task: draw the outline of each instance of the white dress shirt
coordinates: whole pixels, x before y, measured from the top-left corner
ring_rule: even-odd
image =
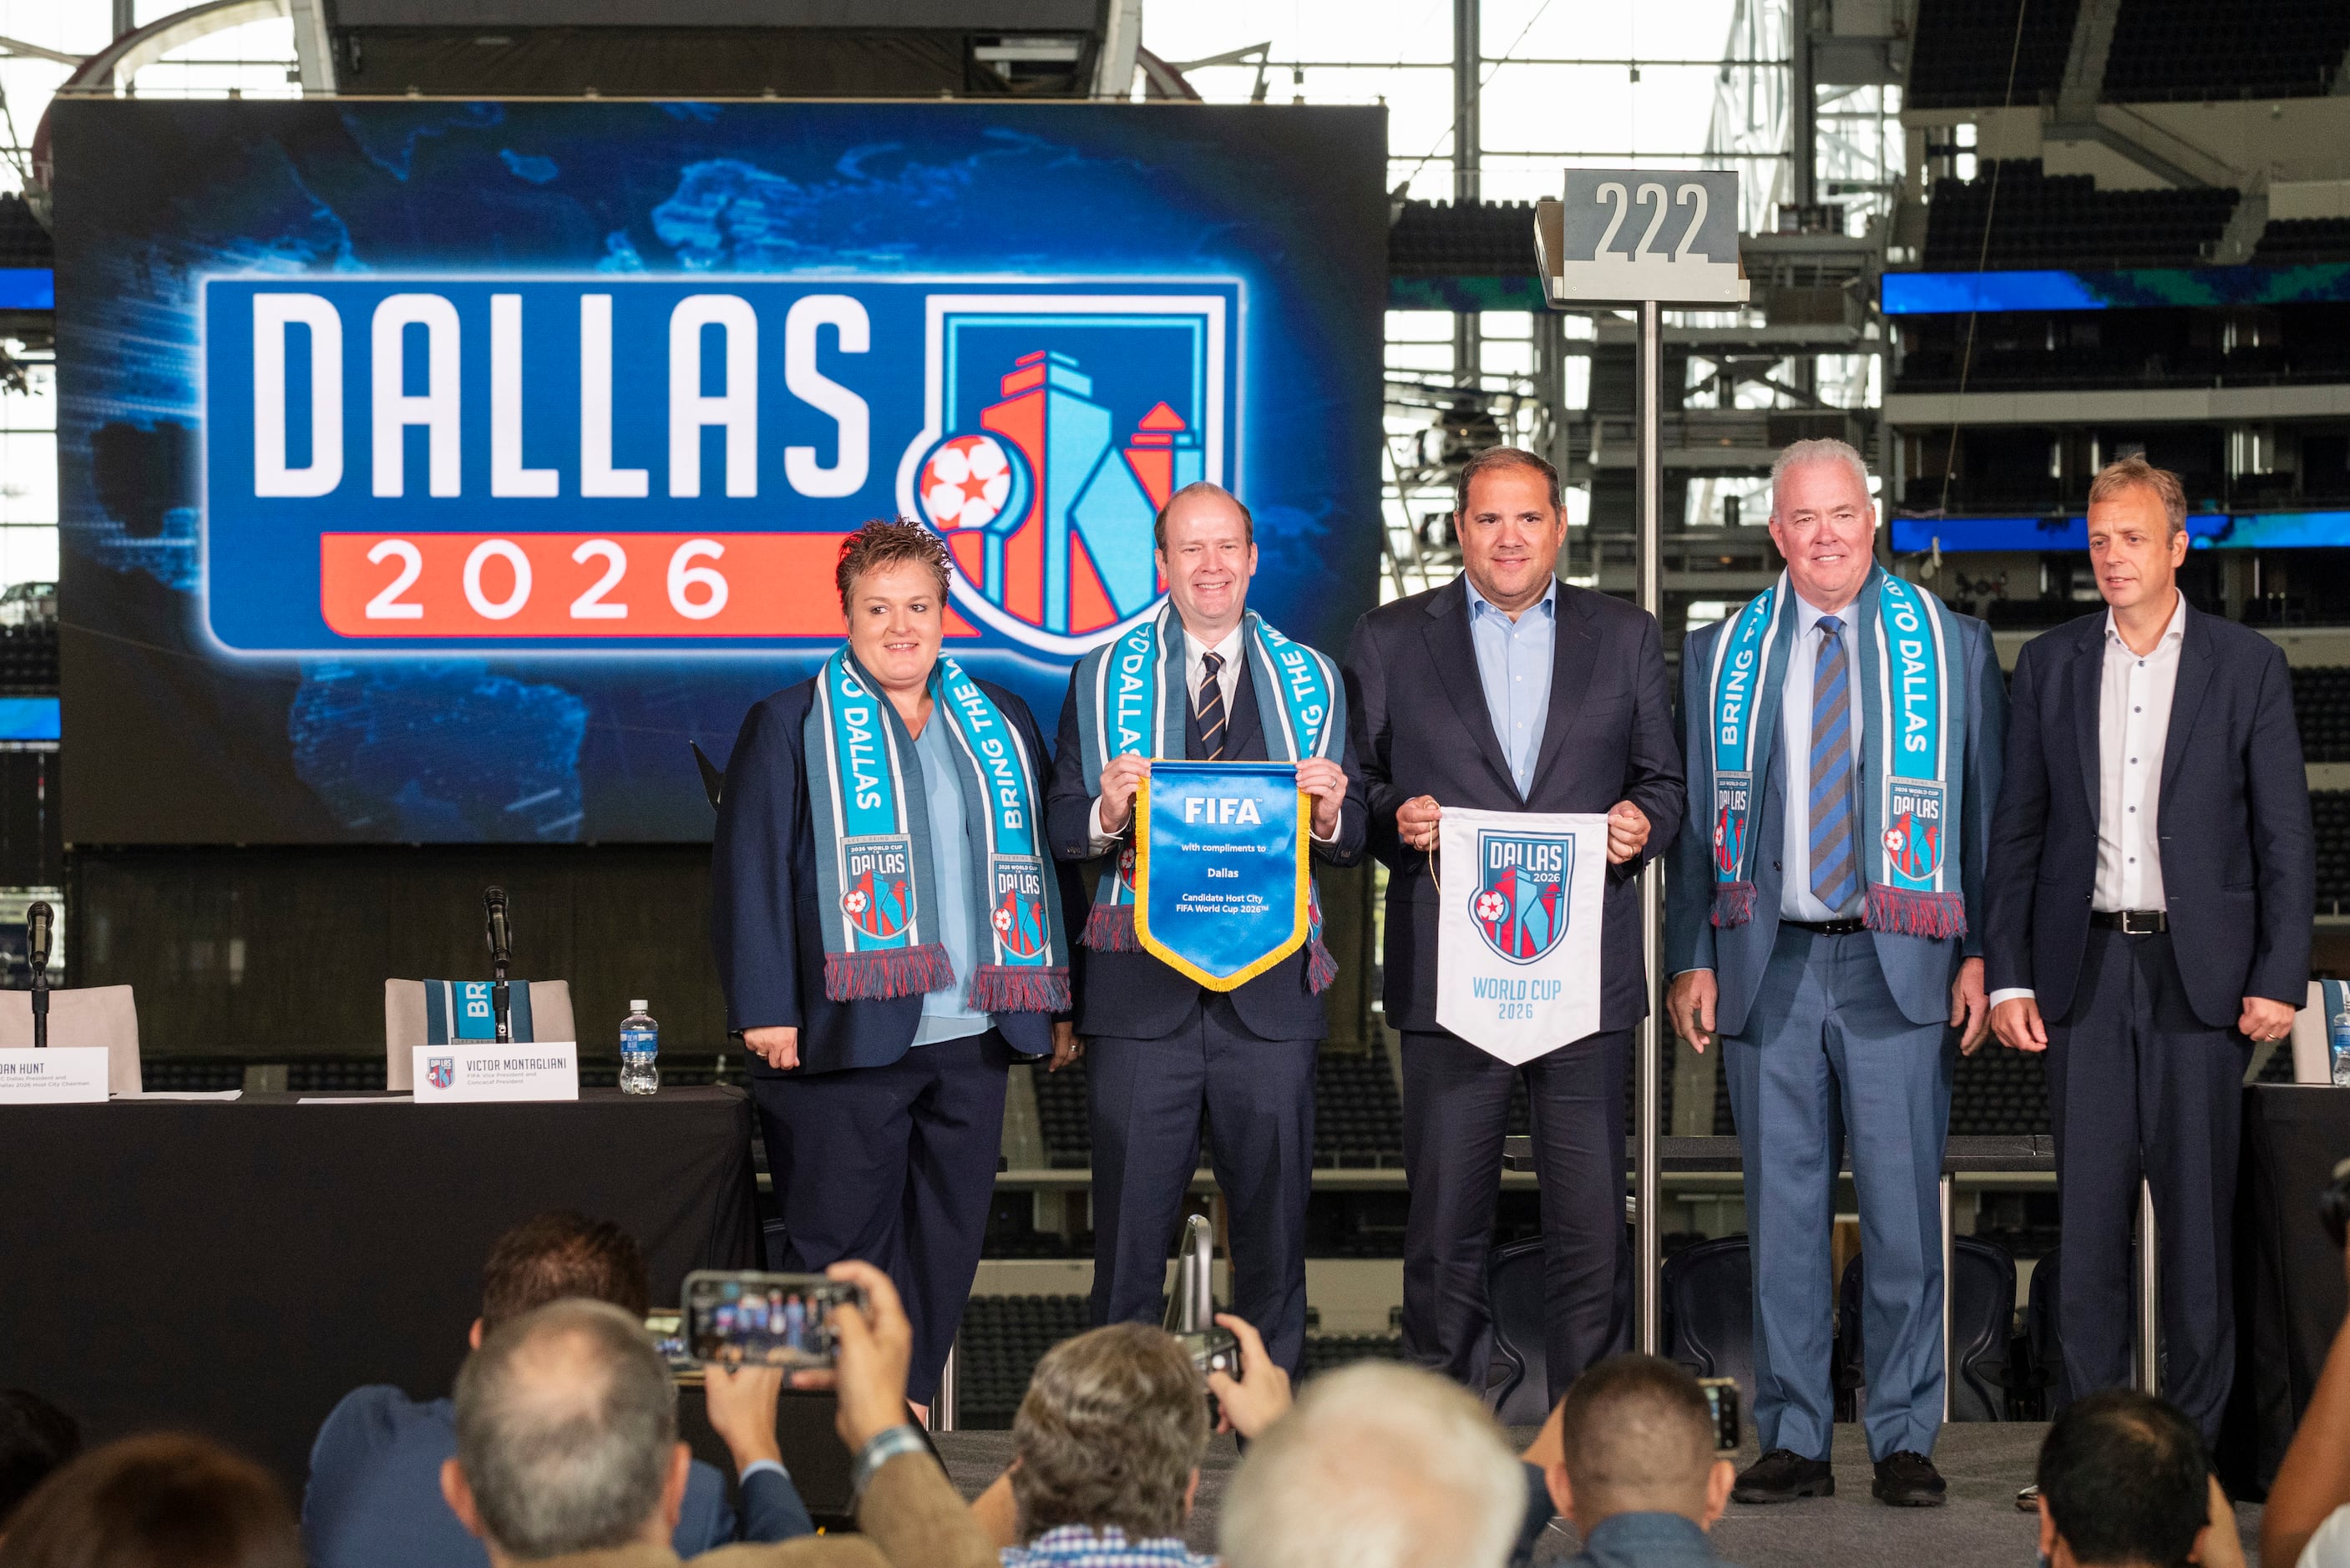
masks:
[[[1215,678],[1229,727],[1240,667],[1243,625],[1236,625],[1223,639],[1211,647],[1201,644],[1197,639],[1186,634],[1185,685],[1187,704],[1196,711],[1199,691],[1205,679],[1207,655],[1213,652],[1223,660]],[[1100,856],[1108,852],[1121,841],[1125,834],[1110,835],[1103,831],[1100,796],[1095,796],[1089,818],[1092,855]],[[1331,842],[1314,834],[1315,842]]]
[[[1859,913],[1866,895],[1866,872],[1858,879],[1856,892],[1844,905],[1832,909],[1813,894],[1810,884],[1810,771],[1814,670],[1825,639],[1817,625],[1825,613],[1792,592],[1795,607],[1795,634],[1782,691],[1779,751],[1784,763],[1782,919],[1811,922],[1847,919]],[[1861,747],[1863,703],[1857,677],[1856,600],[1837,613],[1846,665],[1849,702],[1848,737],[1853,763],[1851,778],[1856,794],[1854,826],[1857,862],[1865,867],[1867,859],[1856,844],[1861,836],[1858,790],[1865,786]]]
[[[2099,766],[2097,862],[2091,903],[2098,912],[2167,909],[2158,836],[2159,784],[2183,638],[2184,595],[2178,595],[2170,618],[2153,649],[2141,657],[2121,639],[2110,608],[2106,618],[2098,715]],[[2008,988],[1991,993],[1991,1003],[2035,994],[2031,988]]]

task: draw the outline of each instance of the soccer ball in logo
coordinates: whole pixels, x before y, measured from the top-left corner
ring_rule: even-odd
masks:
[[[1000,908],[993,912],[992,922],[995,930],[1000,934],[1009,932],[1013,928],[1015,920],[1010,908]]]
[[[917,485],[924,517],[943,535],[961,529],[986,529],[1008,512],[1025,513],[1026,472],[999,439],[988,434],[953,436],[937,446],[923,465]],[[1014,508],[1015,496],[1023,504]]]
[[[1501,921],[1509,910],[1509,901],[1502,893],[1490,891],[1478,895],[1475,905],[1475,912],[1480,922],[1490,925]]]
[[[428,1059],[427,1080],[435,1089],[445,1090],[452,1085],[455,1075],[453,1057],[432,1057]]]

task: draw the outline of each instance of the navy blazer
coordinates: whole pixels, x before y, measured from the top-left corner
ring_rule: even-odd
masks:
[[[2173,950],[2192,1010],[2209,1028],[2231,1027],[2247,996],[2269,997],[2298,1009],[2306,1000],[2315,890],[2314,840],[2306,779],[2285,656],[2266,636],[2188,606],[2158,790],[2158,837]],[[1989,989],[2033,988],[2043,1018],[2060,1021],[2072,1006],[2085,948],[2096,867],[2100,794],[2100,698],[2106,643],[2104,610],[2044,633],[2023,645],[2015,668],[2004,786],[1993,825],[1986,959]]]
[[[797,1026],[800,1065],[786,1075],[754,1060],[754,1076],[791,1076],[894,1063],[910,1047],[922,1014],[920,996],[835,1002],[825,994],[823,929],[806,768],[804,722],[816,696],[814,678],[772,694],[751,708],[728,759],[713,847],[712,909],[713,943],[732,1033],[765,1026]],[[1024,701],[1004,688],[982,680],[979,684],[1028,744],[1040,784],[1051,776],[1050,755]],[[995,1026],[1013,1048],[1033,1055],[1050,1051],[1050,1020],[1039,1012],[993,1014]],[[1065,950],[1073,955],[1085,909],[1071,877],[1060,877]]]
[[[369,1386],[348,1394],[328,1416],[314,1442],[300,1517],[305,1555],[311,1568],[489,1568],[485,1550],[448,1509],[440,1489],[441,1468],[457,1450],[453,1405],[446,1398],[419,1404],[390,1386]],[[691,1559],[737,1539],[724,1479],[711,1465],[695,1460],[671,1543],[681,1557]],[[815,1525],[788,1476],[762,1469],[742,1483],[742,1540],[768,1543],[812,1534]]]
[[[1666,966],[1669,975],[1697,968],[1715,971],[1718,988],[1716,1023],[1721,1034],[1741,1034],[1776,942],[1785,877],[1782,863],[1786,764],[1779,727],[1753,739],[1762,754],[1760,798],[1752,819],[1752,874],[1756,888],[1754,915],[1745,924],[1721,929],[1711,923],[1714,869],[1712,836],[1713,793],[1710,678],[1716,647],[1730,619],[1689,633],[1681,657],[1681,705],[1689,781],[1689,815],[1674,850],[1667,883]],[[2008,707],[1991,635],[1981,619],[1953,614],[1959,631],[1956,678],[1968,690],[1968,720],[1959,770],[1960,885],[1968,921],[1964,937],[1938,939],[1886,931],[1871,932],[1882,975],[1904,1016],[1918,1025],[1949,1019],[1952,982],[1962,960],[1983,954],[1988,925],[1984,885],[1992,807],[2000,788]]]
[[[1465,586],[1452,583],[1389,603],[1361,617],[1350,642],[1346,664],[1354,740],[1369,797],[1371,851],[1389,868],[1385,948],[1385,1012],[1391,1028],[1435,1032],[1439,895],[1426,851],[1400,845],[1396,815],[1402,803],[1425,794],[1445,807],[1539,813],[1604,813],[1627,798],[1646,814],[1652,826],[1640,863],[1608,866],[1602,917],[1601,1030],[1627,1030],[1646,1015],[1648,1005],[1635,872],[1671,844],[1683,812],[1684,786],[1657,621],[1619,598],[1561,583],[1556,591],[1554,665],[1544,731],[1529,794],[1520,795],[1491,718],[1471,637]],[[1463,886],[1446,896],[1468,898],[1474,889]]]
[[[1171,1034],[1193,1018],[1206,988],[1147,952],[1087,952],[1087,986],[1078,1014],[1079,1032],[1089,1036],[1152,1040]],[[1268,1040],[1319,1040],[1326,1033],[1326,1012],[1306,980],[1307,951],[1304,949],[1227,994],[1241,1020],[1258,1037]],[[1092,796],[1086,785],[1075,669],[1061,714],[1055,760],[1048,801],[1048,826],[1055,854],[1071,866],[1090,860]],[[1224,756],[1234,761],[1267,761],[1269,753],[1253,689],[1251,660],[1241,661],[1227,717]],[[1336,840],[1311,846],[1314,858],[1341,867],[1358,864],[1364,852],[1367,818],[1350,739],[1340,758],[1349,784]],[[1107,866],[1107,857],[1086,865],[1082,877],[1088,908]],[[1198,757],[1201,751],[1196,716],[1186,704],[1187,756]]]

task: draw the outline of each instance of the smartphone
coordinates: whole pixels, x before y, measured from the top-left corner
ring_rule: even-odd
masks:
[[[1221,1372],[1236,1379],[1242,1376],[1241,1355],[1236,1336],[1227,1329],[1215,1327],[1201,1331],[1180,1334],[1176,1337],[1203,1377],[1211,1372]]]
[[[1714,1426],[1716,1452],[1722,1454],[1735,1453],[1740,1448],[1742,1440],[1740,1386],[1734,1378],[1700,1378],[1700,1385],[1706,1397]]]
[[[655,1309],[649,1312],[645,1321],[647,1332],[653,1340],[655,1349],[674,1374],[690,1372],[698,1379],[701,1370],[700,1364],[692,1359],[688,1347],[682,1325],[682,1314],[671,1310]]]
[[[775,1366],[789,1369],[830,1368],[837,1353],[831,1315],[843,1303],[864,1308],[863,1293],[858,1287],[815,1274],[699,1271],[687,1275],[683,1284],[682,1327],[686,1351],[692,1360],[702,1365]]]

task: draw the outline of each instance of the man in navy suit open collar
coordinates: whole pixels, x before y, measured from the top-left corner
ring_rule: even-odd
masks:
[[[2286,659],[2270,639],[2188,605],[2174,578],[2189,549],[2186,499],[2177,476],[2132,457],[2107,466],[2092,483],[2087,519],[2091,559],[2106,607],[2026,642],[2016,662],[2005,777],[1991,842],[1986,943],[1993,1028],[2006,1045],[2044,1055],[2057,1156],[2063,1253],[2056,1303],[2068,1398],[2127,1382],[2131,1336],[2130,1253],[2140,1177],[2151,1186],[2158,1244],[2166,1396],[2215,1441],[2235,1362],[2230,1252],[2241,1094],[2251,1043],[2284,1040],[2306,995],[2315,890],[2311,810]]]
[[[1387,1023],[1400,1032],[1409,1190],[1402,1334],[1407,1355],[1482,1391],[1490,1347],[1486,1270],[1512,1083],[1523,1078],[1531,1102],[1545,1247],[1545,1363],[1552,1400],[1628,1330],[1628,1255],[1623,1226],[1624,1084],[1634,1029],[1648,1009],[1636,873],[1670,841],[1683,812],[1683,781],[1656,620],[1623,601],[1556,581],[1555,565],[1566,531],[1555,470],[1532,452],[1500,447],[1477,455],[1463,470],[1455,522],[1465,568],[1453,583],[1380,607],[1357,623],[1346,661],[1354,744],[1369,794],[1372,851],[1388,867],[1384,990]],[[1438,1024],[1438,932],[1440,893],[1431,855],[1443,808],[1609,815],[1609,852],[1602,922],[1600,1029],[1514,1069]]]

